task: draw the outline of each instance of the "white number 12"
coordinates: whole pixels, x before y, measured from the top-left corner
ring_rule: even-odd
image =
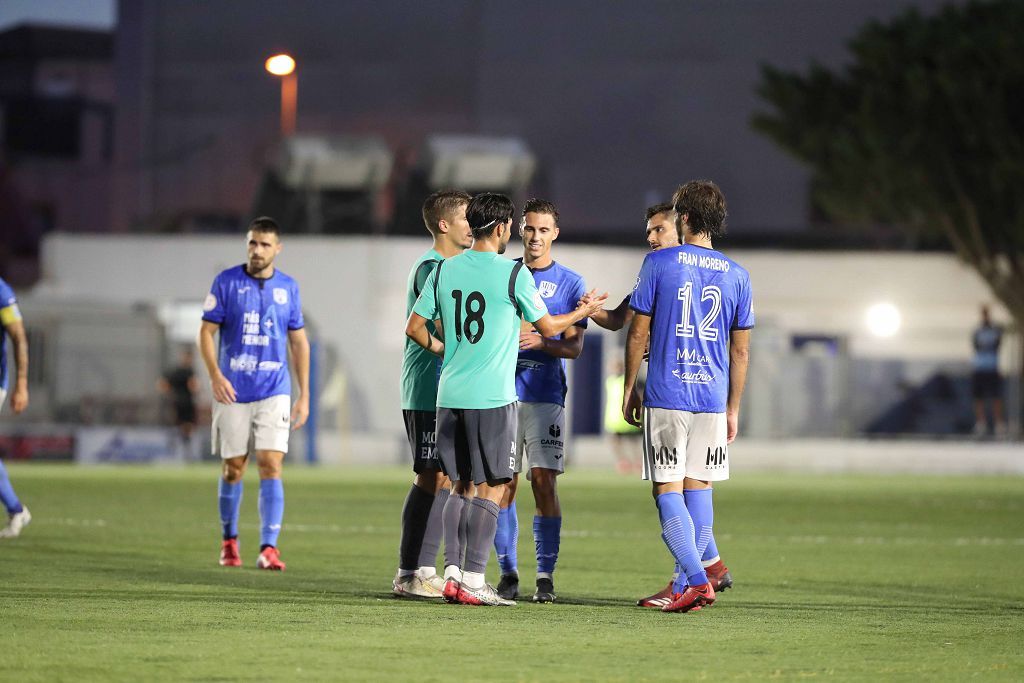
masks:
[[[710,310],[700,323],[698,330],[698,338],[709,341],[718,341],[718,330],[714,325],[715,321],[721,312],[722,304],[721,289],[713,285],[709,285],[704,287],[701,293],[701,302],[710,301],[711,306]],[[682,337],[693,338],[695,329],[690,322],[691,314],[691,303],[693,292],[692,282],[687,281],[684,286],[678,289],[678,298],[682,303],[682,318],[681,323],[676,325],[676,335]]]

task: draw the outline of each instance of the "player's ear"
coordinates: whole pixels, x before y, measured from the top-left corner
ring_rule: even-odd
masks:
[[[559,229],[557,225],[554,228],[553,232],[552,241],[556,240],[558,238],[559,234]]]
[[[445,219],[441,219],[438,223],[438,230],[439,234],[447,234],[449,231],[449,227]]]

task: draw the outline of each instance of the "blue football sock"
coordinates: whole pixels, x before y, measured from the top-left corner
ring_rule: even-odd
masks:
[[[686,585],[701,585],[707,582],[707,577],[701,564],[694,537],[693,522],[687,510],[682,493],[671,492],[657,496],[657,504],[663,531],[662,537],[668,548],[682,569],[680,576],[674,583],[673,590],[678,593],[684,592]]]
[[[508,553],[508,549],[510,537],[510,509],[504,508],[499,511],[494,543],[496,556],[500,570],[503,575],[516,572],[516,567],[509,562]]]
[[[537,573],[551,575],[554,571],[557,562],[560,544],[561,517],[552,517],[534,516],[533,526],[537,563]]]
[[[263,479],[260,483],[260,490],[258,504],[261,523],[261,548],[265,546],[276,546],[282,523],[284,508],[284,498],[283,485],[281,479]]]
[[[238,525],[239,513],[243,490],[243,481],[229,483],[220,478],[218,492],[218,499],[223,538],[227,540],[238,536]]]
[[[695,530],[695,541],[698,552],[702,560],[705,559],[705,552],[712,539],[713,515],[712,495],[713,489],[707,487],[706,489],[684,490],[685,505],[691,517]]]
[[[507,532],[506,559],[505,563],[501,565],[502,573],[517,573],[518,557],[519,523],[517,513],[516,504],[514,500],[505,512],[507,512]]]
[[[702,562],[708,562],[714,560],[720,559],[720,555],[717,547],[713,533],[711,533],[707,546],[702,555]]]
[[[6,469],[0,460],[0,502],[2,502],[8,513],[12,515],[23,511],[23,507],[18,498],[12,486]]]

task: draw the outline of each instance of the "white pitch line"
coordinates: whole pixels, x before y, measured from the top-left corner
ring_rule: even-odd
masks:
[[[805,535],[783,536],[747,536],[731,534],[716,534],[717,538],[724,542],[739,542],[752,540],[759,543],[798,545],[854,545],[959,546],[976,546],[989,547],[1024,546],[1024,538],[974,537],[939,538],[910,537]],[[284,523],[282,532],[374,535],[395,534],[399,527],[381,527],[370,525],[356,525]],[[640,539],[656,533],[656,527],[652,527],[651,534],[637,532],[605,531],[578,529],[562,530],[562,536],[567,538]],[[32,521],[32,525],[48,525],[103,528],[111,525],[106,519],[49,518],[37,516]],[[260,529],[259,523],[240,523],[241,528],[249,530]]]

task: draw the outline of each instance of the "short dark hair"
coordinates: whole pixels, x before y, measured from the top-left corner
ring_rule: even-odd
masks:
[[[455,189],[444,189],[432,193],[424,202],[422,209],[422,216],[426,227],[431,235],[436,235],[439,222],[443,219],[447,220],[458,207],[468,204],[471,198],[469,194],[464,191]]]
[[[675,211],[673,205],[669,203],[658,203],[647,208],[645,214],[645,221],[650,221],[655,216],[662,213]]]
[[[467,207],[466,214],[474,239],[478,239],[490,236],[498,224],[511,221],[515,214],[515,204],[507,195],[486,192],[478,194],[472,197]]]
[[[670,212],[674,212],[674,206],[670,203],[658,203],[647,208],[645,214],[646,215],[645,222],[649,222],[654,216],[664,213]],[[673,221],[676,228],[679,242],[682,244],[684,240],[683,231],[681,226],[678,220]]]
[[[682,229],[682,216],[687,215],[687,223],[693,235],[705,234],[713,239],[725,234],[727,212],[725,198],[716,184],[708,180],[695,180],[680,186],[674,194],[672,203],[677,215],[676,220],[677,228]]]
[[[272,218],[268,216],[260,216],[253,219],[248,226],[247,231],[266,233],[272,233],[280,238],[280,229],[276,221]]]
[[[540,214],[552,215],[556,228],[558,225],[559,214],[554,204],[547,200],[536,198],[530,198],[525,204],[522,213],[523,219],[527,213],[532,212]]]

